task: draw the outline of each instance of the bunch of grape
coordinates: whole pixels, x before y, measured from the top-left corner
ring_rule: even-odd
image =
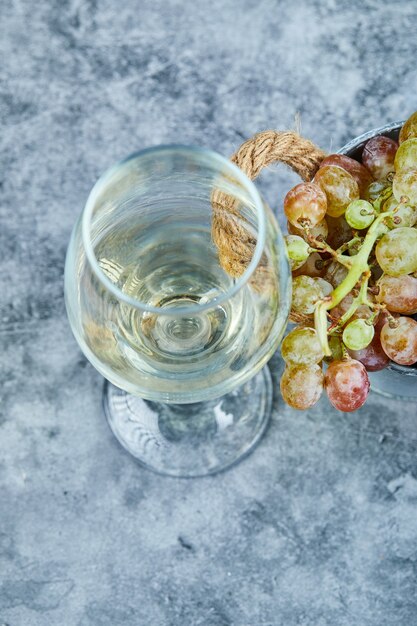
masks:
[[[391,362],[411,366],[417,363],[417,295],[417,111],[403,125],[397,142],[388,137],[378,136],[369,140],[364,147],[361,162],[340,154],[332,154],[324,159],[312,182],[298,184],[285,196],[284,209],[288,221],[287,250],[291,262],[293,294],[290,320],[298,325],[285,337],[282,346],[282,356],[286,365],[281,381],[282,396],[289,405],[298,409],[306,409],[316,404],[325,388],[331,403],[339,410],[349,412],[358,409],[365,402],[370,386],[368,372],[381,370]]]

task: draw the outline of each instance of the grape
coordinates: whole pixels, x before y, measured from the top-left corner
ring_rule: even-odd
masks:
[[[387,217],[387,224],[390,229],[404,226],[411,227],[417,223],[417,208],[410,205],[398,202],[393,194],[383,205],[383,211],[392,213],[392,216]]]
[[[368,186],[363,195],[364,199],[368,201],[378,208],[381,201],[383,198],[385,201],[385,193],[391,185],[391,184],[388,180],[384,179],[384,180],[375,181]]]
[[[331,404],[337,409],[346,412],[351,412],[361,407],[364,403],[368,394],[370,386],[369,379],[364,365],[358,361],[353,359],[346,360],[337,360],[332,362],[327,369],[325,376],[325,387]]]
[[[323,276],[324,279],[328,282],[335,288],[344,280],[348,273],[348,269],[337,261],[332,260],[328,266]]]
[[[369,171],[359,162],[347,156],[339,154],[331,154],[324,159],[320,164],[320,168],[329,165],[338,166],[349,172],[356,181],[359,187],[360,195],[362,195],[368,186],[373,180]]]
[[[376,321],[375,328],[375,334],[379,336],[384,325],[389,321],[393,319],[396,319],[400,317],[398,313],[388,311],[387,309],[382,309],[379,313],[379,314]]]
[[[332,293],[333,289],[333,286],[329,282],[324,279],[320,277],[314,277],[314,279],[319,286],[323,295],[324,296],[328,296]]]
[[[365,320],[360,318],[349,322],[343,330],[343,341],[347,348],[354,350],[361,350],[367,347],[371,342],[374,336],[374,327]]]
[[[345,213],[345,218],[348,224],[353,228],[360,230],[367,228],[372,224],[376,216],[376,212],[371,204],[365,200],[359,199],[350,203]]]
[[[288,256],[290,261],[290,265],[292,270],[297,269],[303,265],[309,256],[310,248],[307,242],[306,242],[300,237],[296,235],[285,235],[285,240]]]
[[[329,346],[331,353],[331,357],[326,357],[325,360],[328,361],[338,360],[343,358],[343,345],[341,339],[336,335],[331,335],[328,340]]]
[[[307,327],[298,327],[291,331],[283,340],[281,348],[281,353],[283,358],[286,363],[295,364],[303,364],[307,365],[320,363],[324,356],[322,348],[315,329]]]
[[[338,166],[329,165],[323,167],[318,170],[313,181],[325,192],[327,199],[327,214],[333,217],[337,217],[342,216],[350,202],[359,198],[359,188],[357,183],[350,173]]]
[[[407,140],[411,138],[417,137],[417,111],[408,118],[402,127],[400,132],[399,139],[399,143],[401,144]]]
[[[399,276],[417,271],[417,229],[406,227],[400,227],[385,234],[378,242],[376,248],[376,258],[382,270],[387,274],[391,276]]]
[[[324,376],[321,367],[315,363],[308,365],[301,365],[287,366],[282,375],[280,382],[281,393],[284,400],[291,407],[302,410],[307,409],[316,404],[320,397],[323,389]]]
[[[308,233],[304,228],[298,228],[292,224],[288,220],[287,227],[289,234],[297,235],[301,237],[306,241],[308,241],[308,235],[315,239],[325,241],[327,237],[328,233],[328,227],[326,219],[323,219],[314,226],[308,229]]]
[[[353,320],[360,319],[364,320],[368,320],[372,317],[373,313],[373,312],[370,307],[364,304],[360,304],[362,305],[359,305],[354,313],[350,319]]]
[[[352,229],[347,222],[343,216],[336,218],[331,217],[327,215],[326,219],[328,226],[329,231],[326,240],[329,245],[334,249],[338,249],[342,245],[347,242],[351,240],[353,236]]]
[[[417,169],[417,138],[412,138],[403,142],[397,151],[395,158],[395,171],[401,171],[409,169]]]
[[[378,282],[379,291],[376,297],[377,302],[385,303],[390,311],[410,315],[417,314],[417,279],[411,275],[406,275],[395,277],[387,275],[383,275]]]
[[[322,277],[326,270],[326,265],[322,258],[318,252],[313,252],[308,258],[306,262],[299,268],[292,273],[293,277],[304,275],[312,277]]]
[[[374,178],[379,180],[385,178],[389,173],[394,171],[394,160],[398,147],[398,143],[390,138],[383,136],[378,136],[370,139],[365,146],[362,155],[362,163],[371,173]]]
[[[313,314],[317,301],[321,300],[324,296],[321,286],[316,281],[316,279],[308,276],[301,275],[293,278],[292,311],[306,315]]]
[[[347,311],[350,307],[353,302],[354,298],[352,293],[348,293],[330,312],[332,319],[337,320],[341,318]]]
[[[327,204],[326,197],[322,190],[318,186],[313,183],[300,183],[291,189],[284,198],[284,211],[288,219],[294,226],[299,227],[306,223],[312,227],[319,223],[326,215]]]
[[[396,363],[403,365],[412,365],[417,362],[417,322],[413,319],[409,317],[399,317],[395,322],[395,327],[391,327],[389,322],[385,323],[381,331],[381,343],[384,350],[390,359]]]
[[[397,172],[394,177],[393,182],[393,192],[396,199],[400,201],[405,197],[405,202],[417,206],[417,166],[416,169],[411,169]]]
[[[348,350],[349,354],[352,358],[361,362],[365,366],[366,370],[372,372],[381,370],[388,366],[391,361],[382,348],[379,333],[376,332],[370,344],[362,350]]]

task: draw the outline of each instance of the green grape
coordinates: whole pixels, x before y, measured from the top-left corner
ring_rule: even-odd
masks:
[[[287,365],[281,377],[280,384],[281,393],[284,400],[288,405],[296,409],[303,410],[307,409],[317,403],[323,391],[324,377],[321,367],[317,364],[303,365]]]
[[[281,350],[282,357],[286,363],[295,364],[303,364],[307,365],[320,363],[324,356],[322,348],[315,329],[307,327],[297,327],[288,334],[284,339],[282,343]]]
[[[417,137],[417,111],[411,115],[406,121],[402,127],[400,132],[399,139],[399,143],[401,144],[407,140],[411,138]]]
[[[397,172],[409,169],[417,169],[417,138],[410,138],[402,143],[398,149],[396,153],[395,160],[395,169]]]
[[[309,276],[301,275],[293,278],[292,289],[292,310],[297,313],[308,315],[312,314],[314,311],[316,303],[324,297],[321,285],[316,282],[318,280]]]
[[[352,228],[362,230],[370,226],[376,217],[376,213],[372,205],[366,200],[358,199],[360,200],[355,200],[349,204],[345,213],[345,219]]]
[[[316,281],[316,282],[319,286],[323,295],[324,296],[328,296],[332,293],[333,289],[333,288],[332,284],[321,277],[315,277],[312,279]]]
[[[291,189],[284,198],[284,211],[288,220],[295,226],[299,227],[305,224],[312,227],[319,223],[325,217],[327,206],[326,196],[320,188],[313,183],[300,183]]]
[[[400,203],[393,194],[383,205],[383,211],[391,213],[393,215],[388,216],[386,221],[389,228],[408,227],[414,226],[417,222],[417,208],[405,203]]]
[[[338,166],[332,165],[322,167],[318,170],[315,176],[314,181],[324,192],[327,198],[327,214],[333,217],[337,217],[342,216],[350,202],[359,198],[359,185],[350,173]]]
[[[374,334],[374,327],[364,319],[355,319],[347,324],[343,331],[343,341],[347,348],[354,350],[361,350],[367,347],[372,341]]]
[[[417,166],[415,169],[403,170],[396,173],[393,180],[393,191],[395,198],[400,202],[403,198],[407,204],[408,203],[414,206],[417,206]]]
[[[285,240],[287,251],[290,262],[291,269],[295,270],[302,266],[305,262],[309,256],[310,252],[310,248],[307,242],[303,239],[297,235],[286,235]]]
[[[377,260],[382,270],[390,276],[399,276],[412,273],[417,271],[417,229],[406,227],[399,227],[385,234],[378,242],[375,251]]]
[[[335,335],[331,335],[328,340],[329,346],[331,353],[331,357],[326,357],[326,361],[340,360],[343,359],[343,345],[341,340],[339,336]]]
[[[391,194],[392,185],[390,181],[385,179],[383,180],[379,180],[372,183],[368,186],[364,194],[364,199],[371,203],[377,211],[387,199]]]

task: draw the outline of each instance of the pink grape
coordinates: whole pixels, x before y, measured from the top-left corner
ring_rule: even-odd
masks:
[[[385,303],[390,311],[410,315],[417,314],[417,278],[411,275],[406,275],[395,277],[387,275],[383,275],[378,282],[379,291],[376,296],[376,300],[381,303]]]
[[[368,394],[370,386],[369,379],[364,365],[355,359],[333,361],[329,366],[325,375],[325,387],[331,404],[337,409],[346,412],[350,412],[356,410],[361,407],[364,403]]]
[[[384,350],[391,360],[402,365],[412,365],[417,362],[417,322],[413,319],[409,317],[400,317],[395,320],[395,325],[391,326],[389,322],[384,325],[381,331],[381,344]]]
[[[318,224],[326,216],[327,204],[326,197],[322,190],[318,186],[313,183],[300,183],[291,189],[284,198],[284,211],[288,220],[297,227],[307,224],[312,227]]]

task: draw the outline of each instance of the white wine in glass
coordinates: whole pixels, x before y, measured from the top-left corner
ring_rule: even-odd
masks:
[[[253,183],[233,164],[214,152],[193,147],[167,146],[144,150],[115,165],[98,180],[72,233],[66,260],[65,289],[68,317],[76,339],[88,359],[107,380],[104,402],[108,422],[120,443],[142,464],[161,473],[186,477],[210,474],[232,465],[255,445],[267,425],[271,402],[271,386],[268,368],[262,369],[279,344],[286,325],[290,303],[290,276],[283,239],[273,214],[261,198]],[[230,246],[230,256],[239,262],[239,244],[230,238],[229,225],[249,242],[239,272],[229,272],[224,260]],[[228,237],[226,249],[220,250],[214,231]]]

